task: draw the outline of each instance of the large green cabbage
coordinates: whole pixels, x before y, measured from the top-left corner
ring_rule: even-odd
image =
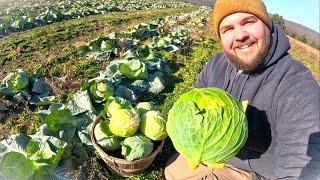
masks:
[[[164,139],[167,137],[166,128],[166,119],[165,119],[163,114],[157,111],[152,110],[147,112],[142,115],[140,124],[139,129],[142,134],[155,141],[159,141]]]
[[[226,92],[217,88],[196,88],[184,94],[178,99],[170,110],[168,116],[167,127],[167,132],[173,143],[177,151],[182,155],[186,157],[191,168],[195,168],[201,163],[211,167],[223,167],[226,160],[235,156],[245,143],[248,135],[248,127],[245,112],[245,108],[239,102],[234,99]]]
[[[134,135],[136,131],[137,131],[139,127],[140,119],[139,115],[136,109],[133,108],[131,103],[125,99],[124,98],[116,97],[110,97],[106,104],[104,108],[110,122],[109,125],[110,130],[114,135],[122,137],[128,137]]]

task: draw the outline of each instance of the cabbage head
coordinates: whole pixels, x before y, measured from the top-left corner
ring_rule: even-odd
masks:
[[[145,64],[139,60],[138,59],[134,59],[132,60],[127,61],[124,63],[120,63],[119,66],[119,72],[121,72],[126,78],[131,79],[146,79],[148,76],[148,72]]]
[[[116,114],[119,110],[124,109],[133,109],[132,106],[131,102],[123,98],[119,97],[113,97],[111,96],[105,104],[104,107],[105,112],[109,118],[110,116],[111,118],[112,114]]]
[[[101,51],[108,51],[113,50],[111,49],[115,46],[115,42],[112,40],[103,40],[101,44]]]
[[[139,102],[136,106],[136,108],[140,116],[141,116],[148,111],[152,110],[156,110],[156,107],[150,102]]]
[[[103,82],[94,82],[90,87],[90,91],[93,96],[98,99],[101,99],[106,100],[111,96],[113,95],[114,88],[112,84],[105,82],[101,81]]]
[[[125,99],[123,98],[117,97],[113,97],[109,99],[105,105],[105,113],[106,113],[108,117],[110,122],[109,125],[110,130],[114,135],[122,137],[128,137],[134,135],[136,131],[137,131],[139,127],[140,119],[139,115],[136,109],[132,107],[131,103]]]
[[[140,132],[149,138],[155,141],[159,141],[162,140],[167,137],[166,128],[166,121],[163,114],[157,111],[147,111],[141,118],[140,126],[139,128]]]
[[[153,150],[153,144],[151,140],[143,135],[139,134],[133,135],[135,136],[125,138],[123,142],[122,143],[122,149],[121,153],[125,158],[126,160],[131,161],[139,159],[141,159],[148,156]]]
[[[235,156],[245,143],[248,135],[248,127],[245,112],[245,108],[228,93],[218,88],[196,88],[180,96],[180,97],[169,111],[167,125],[166,127],[168,135],[171,139],[176,150],[187,159],[191,168],[195,168],[201,163],[211,167],[218,168],[224,166],[226,160]]]
[[[8,75],[9,79],[7,81],[7,87],[8,87],[14,92],[20,92],[24,90],[28,87],[29,83],[29,78],[26,72],[21,69],[18,69],[17,71]]]
[[[107,121],[101,121],[95,126],[94,131],[94,135],[98,144],[106,151],[112,151],[120,148],[121,146],[121,138],[116,136],[110,132]]]

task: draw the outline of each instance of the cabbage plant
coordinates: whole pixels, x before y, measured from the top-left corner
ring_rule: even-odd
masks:
[[[125,159],[129,161],[138,160],[136,159],[141,159],[148,156],[153,150],[153,145],[152,141],[143,135],[139,134],[136,134],[136,135],[129,137],[125,138],[123,142],[122,143],[122,149],[121,154],[124,155]]]
[[[7,81],[7,87],[8,87],[14,92],[18,92],[22,91],[28,87],[29,83],[29,77],[25,71],[21,69],[19,69],[15,71],[17,72],[12,73],[8,75],[9,79]]]
[[[210,167],[223,167],[226,160],[235,156],[245,143],[248,135],[248,127],[245,112],[246,107],[243,106],[226,92],[217,88],[196,88],[180,96],[180,97],[169,111],[167,125],[167,132],[173,143],[176,150],[187,159],[191,168],[195,168],[201,163],[202,163]]]
[[[137,59],[133,59],[135,60],[124,61],[124,63],[120,63],[119,66],[119,72],[121,72],[126,78],[131,79],[146,79],[148,75],[148,72],[146,67],[144,63]]]
[[[101,99],[106,100],[111,96],[113,95],[114,88],[112,84],[111,83],[103,82],[94,82],[90,87],[90,91],[93,96],[97,99]]]
[[[144,113],[141,119],[140,126],[139,128],[140,132],[149,138],[155,141],[163,140],[163,139],[167,137],[166,128],[166,121],[163,114],[157,111],[149,111],[145,113]]]
[[[53,178],[55,177],[54,172],[55,169],[58,165],[66,149],[67,143],[57,138],[51,136],[37,135],[31,135],[29,136],[21,134],[16,134],[0,142],[0,180],[10,180],[33,179],[37,176],[41,176],[45,174]]]

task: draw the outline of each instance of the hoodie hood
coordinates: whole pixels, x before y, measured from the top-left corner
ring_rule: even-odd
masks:
[[[287,55],[287,51],[291,48],[290,46],[288,37],[287,37],[282,29],[277,25],[273,23],[271,34],[271,44],[268,53],[263,62],[263,64],[260,69],[261,70],[265,69],[271,66],[281,59],[283,56]]]

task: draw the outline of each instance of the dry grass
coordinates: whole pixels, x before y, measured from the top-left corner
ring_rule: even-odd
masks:
[[[313,75],[319,84],[320,84],[320,51],[304,43],[293,38],[288,36],[290,44],[291,44],[291,48],[289,51],[289,52],[293,57],[295,59],[299,60],[310,69]]]

